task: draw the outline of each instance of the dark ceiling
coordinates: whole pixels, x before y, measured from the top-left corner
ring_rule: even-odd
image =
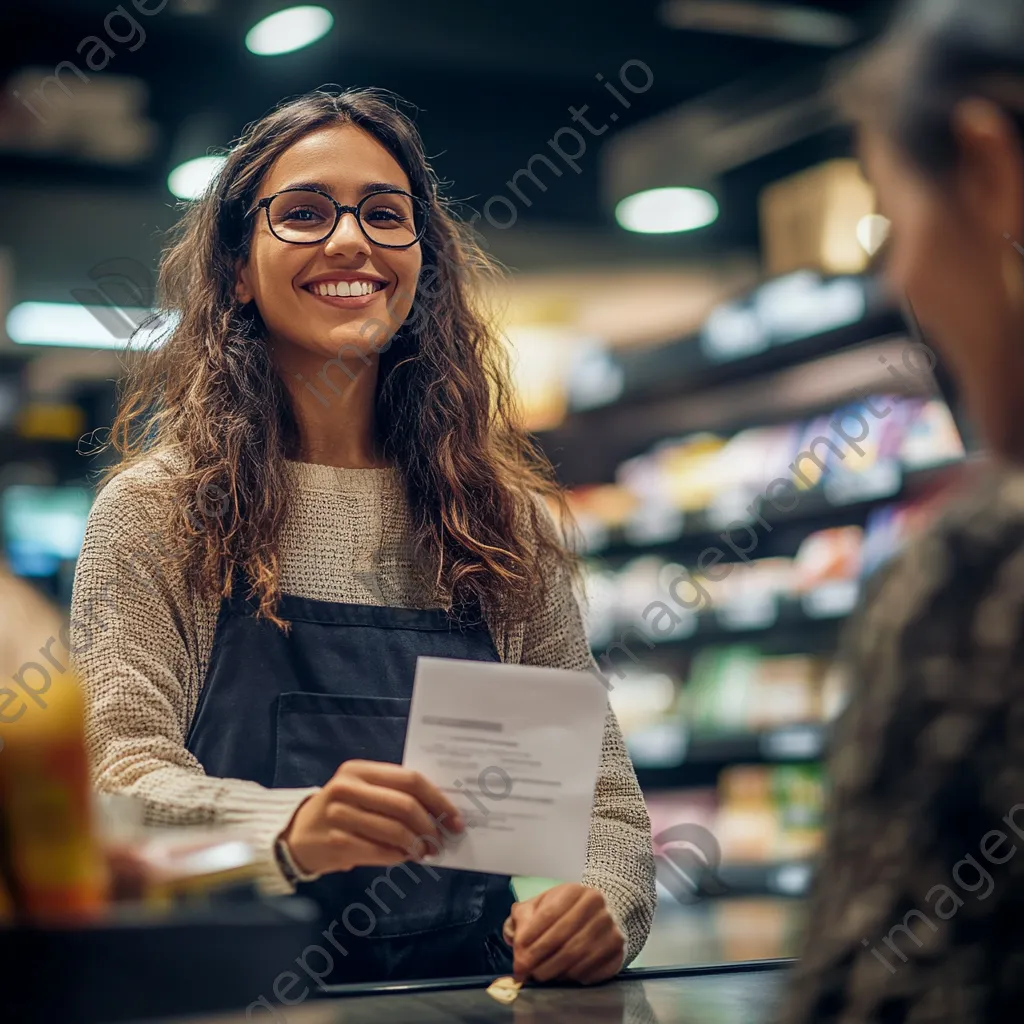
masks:
[[[659,16],[657,0],[519,0],[514,4],[461,0],[320,0],[336,14],[330,36],[297,53],[267,58],[246,52],[244,33],[260,16],[287,4],[233,0],[170,0],[158,14],[143,17],[128,0],[120,3],[146,34],[142,44],[123,19],[113,26],[128,42],[107,41],[114,54],[92,82],[106,75],[135,76],[148,86],[147,117],[158,126],[151,154],[132,166],[79,159],[68,152],[27,154],[10,131],[25,116],[12,94],[12,76],[31,65],[50,72],[62,60],[84,61],[76,50],[87,35],[105,36],[104,19],[118,8],[112,0],[36,0],[20,11],[10,4],[0,17],[0,57],[7,150],[0,155],[2,241],[15,251],[15,299],[56,297],[99,260],[116,256],[153,257],[158,232],[174,219],[173,199],[165,186],[167,171],[181,157],[227,143],[247,123],[283,97],[327,83],[382,86],[396,91],[418,107],[417,119],[438,173],[450,183],[449,194],[478,208],[562,127],[570,124],[569,106],[622,114],[600,142],[661,112],[731,83],[786,81],[832,57],[834,51],[773,41],[669,28]],[[727,174],[721,181],[722,218],[712,228],[689,237],[623,239],[623,252],[695,255],[757,245],[756,196],[764,182],[846,147],[842,134],[826,133]],[[601,197],[598,140],[593,140],[576,176],[563,176],[522,211],[522,222],[620,236]],[[619,107],[596,76],[615,82],[625,61],[643,61],[654,82],[627,110]],[[879,1],[817,4],[853,18],[862,39],[876,30],[891,5]],[[158,8],[161,0],[136,0],[142,7]]]

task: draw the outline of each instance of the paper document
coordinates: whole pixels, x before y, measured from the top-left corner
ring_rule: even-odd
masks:
[[[575,882],[582,878],[607,705],[607,691],[596,675],[555,669],[420,656],[417,663],[403,763],[435,783],[462,812],[468,825],[462,837],[449,840],[444,850],[427,863],[445,867],[502,874],[535,876]]]

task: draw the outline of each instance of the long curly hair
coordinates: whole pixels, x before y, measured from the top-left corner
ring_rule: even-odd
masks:
[[[121,458],[108,472],[107,479],[154,453],[170,454],[172,499],[166,528],[167,556],[199,593],[228,596],[236,578],[246,579],[260,616],[288,629],[278,614],[280,587],[279,540],[289,501],[285,464],[301,450],[292,401],[275,367],[255,303],[241,306],[235,295],[236,267],[248,255],[252,219],[246,219],[266,171],[282,152],[312,131],[338,124],[354,124],[382,143],[407,173],[414,193],[429,203],[428,226],[422,241],[421,283],[410,316],[378,357],[377,428],[384,455],[400,474],[410,509],[416,565],[442,607],[475,606],[506,621],[526,621],[544,595],[555,566],[575,573],[579,561],[544,509],[545,500],[568,512],[550,465],[521,427],[509,381],[506,350],[497,326],[480,304],[483,287],[500,272],[441,193],[417,129],[394,95],[375,89],[322,90],[288,100],[246,128],[206,192],[187,206],[162,257],[158,280],[158,308],[174,315],[162,344],[132,353],[109,443]]]

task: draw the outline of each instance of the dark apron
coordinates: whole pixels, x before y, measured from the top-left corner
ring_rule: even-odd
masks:
[[[289,635],[253,615],[254,605],[238,596],[222,601],[206,678],[186,745],[212,777],[248,779],[267,787],[304,787],[325,784],[343,761],[355,758],[401,763],[417,657],[421,655],[492,662],[500,660],[485,625],[459,625],[442,610],[419,610],[325,602],[284,595],[279,614],[292,625]],[[298,892],[318,902],[331,940],[321,943],[335,961],[328,983],[511,973],[511,953],[500,934],[514,899],[508,876],[433,868],[412,862],[388,869],[369,867],[334,873],[298,886]]]

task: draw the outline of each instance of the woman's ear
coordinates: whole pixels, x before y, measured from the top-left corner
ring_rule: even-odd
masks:
[[[960,151],[959,175],[963,196],[967,201],[974,220],[985,227],[993,238],[1001,239],[1007,232],[1020,232],[1024,226],[1024,155],[1015,129],[1008,116],[991,101],[980,99],[962,100],[954,112],[953,125]]]
[[[254,293],[249,282],[248,267],[243,261],[239,260],[236,264],[236,273],[235,296],[243,306],[254,300]]]

